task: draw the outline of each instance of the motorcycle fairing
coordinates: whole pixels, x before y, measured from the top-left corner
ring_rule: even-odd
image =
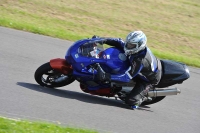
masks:
[[[92,43],[94,43],[90,40],[92,39],[84,39],[86,40],[81,40],[74,43],[68,50],[65,56],[65,59],[71,64],[72,64],[74,70],[78,71],[79,72],[80,72],[88,66],[96,63],[106,63],[106,60],[100,59],[95,58],[87,56],[84,56],[82,52],[81,54],[80,46],[85,44]]]
[[[68,62],[64,59],[56,58],[58,59],[54,59],[50,60],[50,65],[53,69],[57,70],[62,73],[64,74],[68,74],[72,73],[73,70],[71,65],[67,63]]]
[[[107,89],[105,86],[105,88],[101,88],[94,90],[89,90],[88,87],[83,84],[80,83],[80,86],[81,90],[87,93],[89,93],[93,95],[105,96],[112,97],[115,95],[115,92],[112,92],[112,91],[109,86]]]
[[[126,82],[130,80],[130,79],[125,73],[129,66],[129,62],[123,52],[115,48],[108,48],[102,52],[98,50],[99,54],[98,58],[95,58],[90,55],[91,51],[93,50],[93,46],[96,46],[97,42],[99,42],[99,40],[97,39],[84,39],[86,40],[81,40],[77,42],[76,42],[69,48],[67,53],[66,54],[65,58],[71,65],[72,63],[73,71],[73,75],[81,80],[87,80],[85,79],[91,80],[91,76],[92,78],[96,73],[90,71],[91,66],[97,63],[99,63],[105,71],[105,72],[113,74],[122,74],[119,76],[124,76],[123,81]]]

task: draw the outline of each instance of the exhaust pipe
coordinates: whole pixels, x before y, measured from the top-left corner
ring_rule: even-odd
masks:
[[[148,97],[154,97],[161,96],[176,95],[179,93],[181,93],[181,91],[179,89],[175,88],[170,88],[168,89],[153,90],[150,90],[148,93]]]

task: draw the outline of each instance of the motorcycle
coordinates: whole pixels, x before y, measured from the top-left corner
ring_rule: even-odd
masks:
[[[148,82],[146,78],[140,74],[138,74],[132,79],[130,79],[128,71],[130,70],[130,66],[129,61],[127,57],[122,50],[118,49],[114,47],[108,47],[108,45],[104,44],[103,38],[93,38],[87,39],[79,40],[73,43],[70,48],[66,51],[65,59],[61,58],[52,59],[48,62],[40,66],[35,72],[34,76],[37,83],[42,86],[47,87],[53,88],[65,86],[70,84],[76,80],[80,83],[80,88],[83,92],[88,93],[94,95],[110,97],[114,97],[123,101],[133,88],[136,82],[135,78],[139,78]],[[167,88],[168,87],[177,84],[181,84],[182,82],[190,77],[189,70],[185,64],[177,62],[170,60],[161,60],[162,70],[162,77],[159,84],[150,89],[145,96],[147,100],[140,105],[147,105],[159,102],[169,95],[178,95],[181,91],[175,87]],[[117,76],[114,80],[106,81],[102,82],[95,79],[97,72],[97,67],[100,66],[105,72],[110,74],[114,76],[119,75],[121,76],[118,80]]]

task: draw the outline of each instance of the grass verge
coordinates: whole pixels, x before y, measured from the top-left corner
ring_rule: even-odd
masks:
[[[32,122],[23,120],[7,119],[9,118],[0,117],[0,133],[97,133],[97,131],[86,129],[74,128],[68,127],[64,127],[59,125],[47,123],[39,122]]]

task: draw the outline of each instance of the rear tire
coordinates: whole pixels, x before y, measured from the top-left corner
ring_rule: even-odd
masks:
[[[51,67],[49,62],[46,63],[42,65],[35,71],[35,75],[34,75],[36,82],[42,86],[50,87],[51,88],[56,87],[60,87],[65,86],[72,83],[75,80],[72,75],[65,75],[55,70]],[[63,76],[67,76],[67,79],[62,81],[63,82],[53,82],[57,79]]]

